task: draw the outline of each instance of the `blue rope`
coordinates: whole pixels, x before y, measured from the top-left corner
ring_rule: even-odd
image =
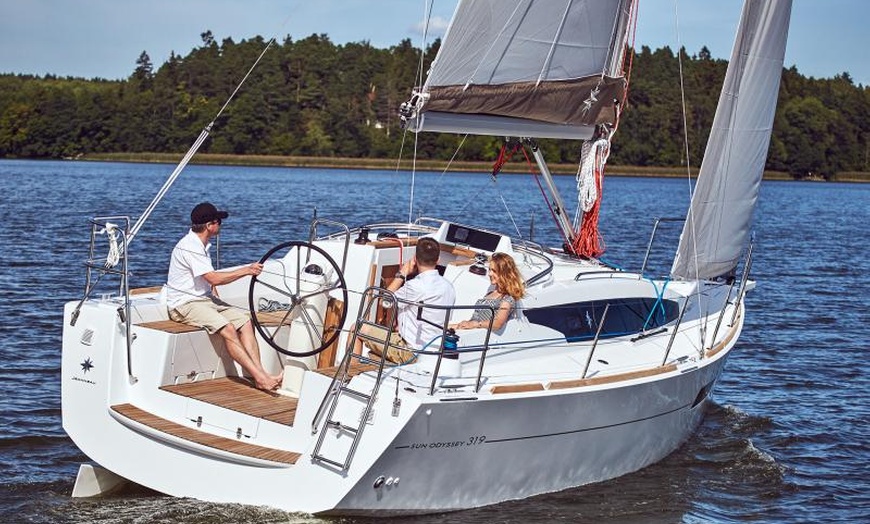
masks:
[[[408,351],[411,351],[414,357],[406,362],[399,364],[392,363],[392,367],[396,368],[409,365],[413,363],[417,360],[418,356],[417,352],[414,350],[408,349]],[[430,345],[443,336],[443,332],[442,334],[438,335],[422,346],[418,351],[425,351]]]
[[[428,347],[434,342],[439,339],[443,337],[443,333],[439,335],[438,335],[425,344],[420,348],[420,351],[425,351],[427,347]]]
[[[665,280],[660,292],[657,286],[651,278],[644,278],[651,283],[656,291],[657,298],[646,319],[643,326],[643,330],[645,331],[657,307],[661,309],[662,319],[666,318],[666,314],[663,302],[663,295],[667,286],[671,279],[668,276]]]
[[[602,258],[598,258],[598,261],[601,262],[607,266],[616,270],[624,272],[626,271],[625,269],[613,263],[609,262]]]

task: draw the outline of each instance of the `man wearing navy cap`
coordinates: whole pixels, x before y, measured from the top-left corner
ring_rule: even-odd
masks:
[[[224,338],[229,355],[252,377],[258,389],[273,390],[280,386],[282,377],[269,375],[263,367],[260,358],[259,349],[248,312],[234,307],[220,300],[215,290],[216,286],[228,284],[246,276],[255,276],[261,273],[263,264],[255,263],[230,271],[216,271],[213,267],[209,252],[211,245],[209,240],[219,234],[222,221],[228,217],[228,212],[219,210],[210,202],[203,202],[194,207],[191,213],[191,228],[187,235],[177,243],[171,254],[166,290],[167,307],[172,320],[204,328],[210,334],[218,333]]]

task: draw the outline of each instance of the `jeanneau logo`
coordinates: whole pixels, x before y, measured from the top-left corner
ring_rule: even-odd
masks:
[[[89,372],[94,366],[90,358],[87,358],[85,361],[80,364],[82,368],[82,371],[85,373]]]

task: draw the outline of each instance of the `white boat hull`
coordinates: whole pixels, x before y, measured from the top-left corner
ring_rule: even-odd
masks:
[[[687,440],[703,418],[704,402],[695,403],[699,390],[714,381],[724,364],[723,360],[686,375],[616,389],[514,398],[454,402],[426,405],[421,408],[364,477],[336,506],[335,512],[347,514],[403,514],[465,509],[557,491],[614,478],[640,469],[661,460]],[[371,485],[381,475],[401,481],[397,487],[374,490]]]
[[[393,416],[394,382],[388,375],[374,404],[374,412],[347,472],[311,458],[316,435],[311,432],[311,421],[331,379],[307,371],[293,427],[289,428],[208,406],[190,407],[196,402],[157,391],[168,353],[135,345],[131,357],[137,380],[128,379],[123,338],[113,303],[97,302],[85,305],[74,329],[69,324],[73,303],[66,307],[63,364],[63,426],[79,448],[98,464],[129,480],[167,494],[210,501],[269,506],[291,511],[336,514],[412,514],[465,509],[551,492],[618,477],[661,460],[687,440],[703,418],[705,402],[739,333],[740,322],[731,328],[720,349],[710,357],[645,376],[576,387],[554,387],[559,381],[542,385],[542,390],[495,394],[470,387],[443,390],[429,397],[425,391],[400,391],[401,407]],[[207,419],[199,429],[231,438],[237,426],[242,439],[302,453],[294,465],[261,461],[195,445],[126,418],[111,407],[125,403],[134,404],[191,428],[198,426],[190,416],[194,408]],[[341,457],[353,439],[336,429],[328,429],[324,451]],[[339,406],[344,423],[351,424],[363,405],[349,399]],[[351,383],[365,389],[375,381],[363,374]],[[91,346],[81,344],[82,330],[94,330]],[[143,330],[136,342],[148,340]]]

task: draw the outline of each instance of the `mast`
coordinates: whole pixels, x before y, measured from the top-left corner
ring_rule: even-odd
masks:
[[[573,246],[576,235],[570,220],[565,210],[565,206],[541,151],[537,144],[530,140],[526,139],[531,146],[534,157],[553,201],[554,206],[552,208],[558,226],[566,241],[566,246]]]

